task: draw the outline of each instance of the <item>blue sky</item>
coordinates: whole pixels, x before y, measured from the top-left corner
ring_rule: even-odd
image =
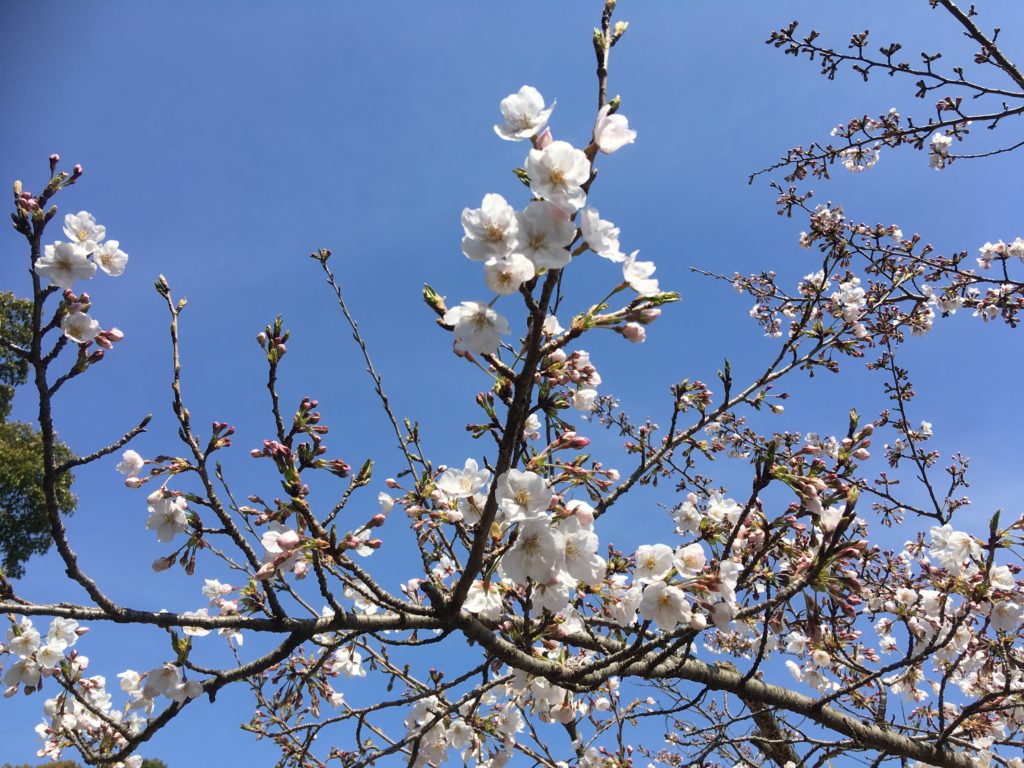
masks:
[[[57,199],[63,213],[90,210],[131,257],[126,274],[115,281],[100,274],[89,286],[95,317],[128,337],[102,364],[67,388],[56,408],[62,437],[81,454],[108,443],[151,411],[155,420],[135,446],[145,455],[176,452],[165,314],[151,284],[161,272],[190,303],[182,319],[185,396],[197,425],[220,419],[237,425],[236,449],[223,460],[240,493],[274,494],[274,482],[246,453],[270,433],[257,332],[279,312],[293,332],[281,379],[285,401],[319,397],[332,448],[352,464],[376,456],[380,479],[399,470],[391,439],[339,314],[308,252],[326,246],[399,414],[422,420],[425,444],[436,462],[457,464],[480,451],[464,431],[484,379],[455,358],[418,296],[424,281],[454,301],[486,297],[479,270],[459,253],[459,213],[497,191],[521,208],[528,198],[510,170],[523,163],[526,147],[497,140],[491,129],[500,99],[527,82],[558,103],[551,122],[556,136],[580,144],[590,136],[596,94],[590,34],[600,3],[198,3],[7,3],[0,7],[0,102],[5,106],[0,177],[38,191],[50,152],[87,169],[83,181]],[[678,3],[621,1],[618,16],[632,25],[612,58],[610,87],[639,135],[637,143],[602,161],[590,201],[623,229],[623,246],[657,262],[661,286],[683,294],[636,347],[611,334],[587,343],[605,384],[633,414],[665,418],[669,384],[686,376],[710,381],[727,355],[739,379],[767,361],[774,348],[747,317],[748,299],[688,271],[692,265],[728,274],[772,269],[793,280],[816,267],[795,242],[807,223],[778,217],[765,180],[748,187],[746,177],[796,144],[824,138],[837,122],[891,108],[928,115],[909,83],[880,78],[867,87],[848,71],[829,84],[805,61],[797,62],[762,44],[771,30],[799,17],[839,47],[851,32],[871,27],[880,43],[900,38],[909,50],[968,51],[954,26],[925,2]],[[1007,329],[959,315],[907,346],[904,359],[920,386],[911,414],[934,422],[939,450],[960,449],[974,458],[971,513],[984,521],[997,506],[1018,513],[1021,484],[1013,440],[1024,423],[1013,389],[1023,369]],[[923,153],[887,152],[870,172],[816,184],[816,199],[841,201],[852,218],[900,224],[948,253],[1020,236],[1019,155],[931,170]],[[69,520],[69,533],[85,567],[116,598],[139,608],[199,608],[201,580],[150,572],[149,563],[165,551],[144,528],[145,499],[123,488],[110,459],[79,475],[79,512]],[[209,745],[210,762],[270,761],[274,751],[236,728],[252,711],[245,690],[224,691],[215,707],[201,701],[146,750],[176,768],[190,764],[196,740]],[[773,429],[842,431],[850,406],[873,417],[881,406],[879,377],[851,364],[841,377],[802,382]],[[97,627],[81,644],[99,674],[151,667],[166,653],[145,632],[114,633]],[[31,759],[42,698],[19,698],[2,703],[0,758],[17,762]],[[600,533],[627,548],[671,531],[655,504],[671,498],[650,494]],[[19,589],[32,600],[83,599],[62,583],[60,562],[52,554],[33,561]],[[1011,60],[1024,60],[1024,8],[1006,0],[985,4],[985,21],[1001,26]],[[18,235],[0,232],[0,287],[26,295],[28,259]],[[614,266],[591,259],[575,278],[570,307],[593,303],[617,277]],[[743,467],[722,466],[722,482],[744,482]],[[33,418],[27,392],[16,401],[16,416]],[[614,453],[616,441],[593,430],[596,446]]]

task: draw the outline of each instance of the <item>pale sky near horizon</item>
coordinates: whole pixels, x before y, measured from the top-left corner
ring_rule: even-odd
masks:
[[[126,332],[125,342],[61,396],[56,409],[61,437],[83,455],[110,442],[151,411],[154,423],[134,445],[145,456],[180,452],[170,409],[168,323],[151,283],[161,273],[190,303],[182,318],[185,395],[198,425],[219,419],[239,426],[234,448],[223,460],[241,495],[275,493],[275,481],[247,456],[270,432],[257,332],[279,312],[293,332],[281,384],[288,410],[304,395],[319,398],[332,447],[352,465],[377,456],[379,479],[399,470],[389,433],[342,320],[308,252],[326,246],[399,414],[419,419],[435,463],[459,464],[482,449],[463,429],[476,416],[472,396],[488,382],[458,359],[418,297],[425,281],[453,302],[489,298],[478,267],[461,256],[459,212],[497,191],[521,208],[529,198],[513,174],[528,149],[493,135],[500,99],[527,83],[558,104],[550,121],[555,135],[580,145],[589,138],[596,98],[591,34],[601,3],[291,3],[186,1],[174,3],[7,3],[0,7],[0,103],[4,104],[0,180],[41,188],[50,152],[86,167],[83,181],[56,199],[62,213],[90,210],[130,256],[126,274],[115,280],[99,275],[88,285],[95,317]],[[925,2],[681,3],[621,0],[617,16],[632,25],[612,56],[609,92],[619,93],[638,142],[602,160],[591,202],[622,229],[623,247],[656,262],[662,287],[683,294],[636,347],[611,334],[586,343],[611,393],[634,415],[666,418],[669,384],[687,377],[712,381],[725,356],[740,379],[768,360],[774,348],[748,317],[749,298],[690,272],[691,265],[726,274],[774,269],[791,282],[819,267],[796,243],[806,221],[778,217],[766,177],[747,185],[747,174],[771,163],[789,147],[825,138],[837,122],[891,108],[927,118],[928,103],[913,99],[913,82],[877,77],[867,86],[848,70],[828,83],[807,60],[796,61],[763,44],[770,32],[797,17],[839,48],[852,32],[871,27],[878,43],[903,39],[907,50],[969,51],[954,25]],[[1022,487],[1015,447],[1024,419],[1013,390],[1024,368],[1011,331],[963,313],[907,344],[904,360],[920,390],[910,412],[934,424],[936,449],[973,456],[969,525],[982,525],[997,507],[1018,515]],[[932,171],[924,154],[901,148],[856,177],[837,167],[832,181],[811,183],[817,201],[840,201],[852,218],[898,224],[949,253],[1024,235],[1018,187],[1024,159],[1018,154]],[[79,509],[67,526],[84,566],[115,598],[138,608],[186,610],[202,606],[201,575],[152,574],[149,563],[169,549],[145,529],[145,493],[125,490],[110,458],[78,474]],[[238,686],[194,705],[141,752],[176,767],[271,763],[277,751],[237,728],[252,712],[251,696]],[[872,419],[884,405],[879,376],[850,361],[841,377],[793,383],[794,397],[769,428],[838,433],[853,406]],[[80,644],[119,701],[115,675],[124,668],[149,669],[169,653],[159,634],[96,627]],[[43,696],[0,700],[0,762],[33,762]],[[649,494],[601,533],[626,549],[672,532],[656,504],[672,496]],[[52,553],[33,560],[18,587],[32,600],[84,599],[63,583],[60,560]],[[985,4],[983,22],[1000,26],[1011,59],[1024,62],[1024,7],[1007,0]],[[8,228],[0,236],[0,290],[29,291],[24,242]],[[614,265],[592,258],[580,272],[570,307],[593,303],[619,276]],[[721,481],[749,488],[747,467],[724,464]],[[15,416],[31,421],[34,406],[28,391],[17,397]],[[614,451],[618,440],[593,426],[595,447]],[[399,538],[402,520],[391,520],[387,532]],[[1012,144],[1019,124],[999,131]]]

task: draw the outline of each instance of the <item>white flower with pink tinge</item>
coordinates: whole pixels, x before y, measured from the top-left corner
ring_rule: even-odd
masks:
[[[567,142],[561,141],[554,141],[542,150],[536,149],[530,151],[525,164],[525,169],[529,177],[531,189],[536,196],[557,205],[568,214],[574,213],[584,206],[586,199],[586,193],[581,187],[590,179],[590,163],[585,154]]]
[[[275,521],[270,523],[268,531],[260,538],[266,552],[263,559],[263,563],[255,576],[259,579],[267,579],[275,570],[286,571],[296,570],[298,575],[302,575],[298,568],[299,564],[301,538],[295,530],[287,527],[279,522]]]
[[[645,587],[638,611],[643,618],[654,622],[658,628],[664,631],[672,631],[681,623],[689,624],[692,617],[692,609],[683,591],[676,587],[670,586],[663,582],[656,582]]]
[[[529,578],[544,585],[554,580],[564,561],[564,536],[553,530],[544,519],[521,523],[515,545],[502,557],[501,563],[505,573],[517,584],[525,586]]]
[[[465,235],[462,241],[462,251],[470,259],[476,261],[486,261],[493,258],[501,259],[511,254],[517,245],[518,219],[514,210],[500,194],[491,193],[484,196],[481,207],[477,209],[463,209],[461,220]]]
[[[62,289],[71,289],[76,280],[89,280],[95,275],[96,265],[76,244],[58,241],[45,247],[44,256],[36,260],[33,266],[35,273],[41,277],[45,277],[51,284]]]
[[[510,141],[518,141],[534,137],[545,127],[555,106],[555,102],[546,108],[543,96],[533,87],[524,84],[517,93],[511,94],[501,101],[499,107],[505,122],[504,125],[495,125],[494,130],[500,138]]]
[[[483,302],[467,301],[447,311],[442,319],[445,324],[454,326],[455,348],[457,352],[481,354],[496,354],[500,345],[500,336],[510,332],[508,321]]]
[[[94,340],[101,330],[99,322],[92,318],[85,312],[72,312],[64,316],[61,321],[61,328],[65,336],[73,342],[80,344],[85,344]]]
[[[627,117],[619,114],[611,114],[611,104],[605,104],[599,111],[596,121],[593,134],[595,143],[602,153],[609,154],[614,152],[626,145],[634,142],[637,134],[635,130],[629,129]]]
[[[523,254],[538,269],[561,269],[569,263],[571,257],[567,247],[574,238],[576,229],[569,217],[561,207],[551,202],[542,200],[531,202],[523,212],[517,213],[519,242],[517,252]]]
[[[465,463],[463,469],[449,468],[443,472],[437,483],[438,488],[448,496],[456,498],[467,498],[476,494],[487,487],[490,480],[491,472],[486,469],[481,470],[476,460],[469,457]]]
[[[657,270],[654,262],[640,261],[635,260],[640,251],[633,251],[625,260],[623,264],[623,276],[626,283],[641,296],[652,296],[660,293],[657,279],[652,279],[651,275]]]
[[[64,232],[71,241],[86,255],[96,250],[99,243],[105,239],[106,233],[105,226],[97,224],[93,215],[85,211],[81,211],[77,214],[66,214],[64,222]]]
[[[552,493],[546,480],[534,472],[511,469],[499,476],[496,497],[506,522],[518,522],[545,519],[552,499]]]
[[[611,222],[601,219],[598,209],[589,207],[583,210],[580,219],[580,227],[583,238],[590,250],[602,257],[614,262],[622,262],[627,258],[620,250],[620,229]]]
[[[187,503],[184,497],[171,495],[160,489],[147,498],[149,515],[145,528],[156,531],[158,542],[165,543],[171,541],[177,534],[185,532],[188,528],[188,522],[186,513]]]

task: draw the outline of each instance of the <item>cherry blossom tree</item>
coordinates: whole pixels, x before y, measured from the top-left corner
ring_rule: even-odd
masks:
[[[233,485],[217,464],[235,432],[227,423],[195,424],[189,411],[179,322],[186,305],[162,276],[154,286],[169,319],[173,404],[181,447],[148,459],[126,446],[147,426],[148,416],[112,444],[76,458],[59,455],[52,406],[70,382],[111,357],[123,332],[102,324],[81,284],[122,274],[129,257],[88,211],[59,216],[52,200],[83,179],[81,167],[63,173],[55,155],[42,193],[14,184],[14,226],[27,240],[31,280],[31,340],[2,339],[5,353],[27,362],[39,406],[44,491],[50,534],[67,573],[89,598],[78,604],[29,602],[0,580],[0,607],[10,620],[2,650],[6,693],[39,692],[41,757],[76,749],[88,764],[141,765],[145,742],[201,696],[212,701],[226,685],[249,686],[256,704],[247,729],[278,744],[283,766],[466,765],[621,766],[636,765],[819,766],[856,760],[870,765],[1023,766],[1024,691],[1020,546],[1024,520],[993,515],[979,537],[965,519],[968,460],[931,450],[932,426],[910,416],[914,386],[898,358],[903,345],[957,311],[1016,327],[1024,293],[1018,272],[1024,239],[999,232],[977,252],[941,255],[920,235],[855,221],[838,204],[814,205],[803,181],[827,178],[837,165],[859,174],[902,148],[925,152],[922,173],[1020,148],[1013,141],[972,149],[977,125],[986,126],[990,144],[1024,107],[1024,78],[970,8],[930,0],[977,45],[972,76],[933,53],[903,61],[898,43],[874,49],[863,31],[840,51],[789,24],[767,41],[788,55],[810,59],[831,79],[840,69],[906,79],[935,109],[928,118],[858,116],[833,131],[833,141],[802,144],[761,174],[775,174],[780,213],[803,220],[808,275],[792,286],[772,274],[710,275],[753,299],[752,318],[777,347],[763,371],[740,382],[726,363],[713,384],[685,377],[641,421],[620,411],[584,344],[601,330],[641,344],[678,298],[614,223],[587,202],[601,164],[626,160],[637,134],[608,88],[610,54],[628,32],[608,0],[592,39],[598,68],[594,123],[555,128],[556,107],[531,85],[501,99],[497,138],[523,146],[521,200],[490,194],[462,211],[464,268],[483,270],[479,295],[449,299],[427,285],[422,298],[436,318],[439,348],[449,344],[481,386],[476,456],[427,456],[417,423],[397,415],[324,248],[311,255],[352,335],[394,437],[398,467],[382,480],[369,460],[356,467],[330,451],[316,399],[303,397],[293,413],[277,383],[290,335],[279,317],[257,334],[271,406],[265,441],[250,453],[280,485],[281,497],[269,501]],[[62,478],[112,453],[149,515],[143,532],[170,547],[154,571],[183,570],[195,585],[195,610],[168,612],[117,603],[80,566],[59,514]],[[784,431],[785,382],[865,363],[885,376],[889,407],[872,419],[850,410],[846,432],[832,435]],[[166,662],[150,670],[88,670],[86,628],[97,623],[140,625],[171,641]],[[603,537],[601,524],[643,486],[656,487],[667,507],[648,542],[627,553]],[[377,550],[402,544],[381,534],[388,516],[399,516],[413,557],[398,576],[374,568]],[[626,453],[620,470],[588,452],[592,435],[606,428],[621,436]],[[747,483],[725,488],[714,476],[727,460],[745,467]],[[583,270],[601,275],[603,295],[582,296],[573,278]],[[312,489],[341,480],[345,487],[330,507],[313,500]],[[235,663],[213,666],[207,648],[229,643]],[[903,543],[882,545],[894,524]],[[351,695],[373,690],[371,705]]]

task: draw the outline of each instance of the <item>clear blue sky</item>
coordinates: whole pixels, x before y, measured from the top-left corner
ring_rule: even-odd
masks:
[[[579,144],[590,136],[595,97],[590,31],[599,16],[600,2],[455,3],[197,2],[4,4],[0,9],[1,179],[39,190],[50,152],[87,168],[82,183],[57,199],[63,212],[91,211],[130,256],[127,273],[116,281],[100,275],[89,285],[96,318],[128,336],[103,364],[62,393],[57,412],[62,437],[81,454],[110,442],[150,411],[155,421],[135,447],[146,456],[177,452],[170,402],[166,316],[151,285],[160,272],[191,302],[183,318],[184,391],[197,425],[220,419],[237,425],[236,449],[223,459],[240,495],[274,493],[275,484],[246,454],[270,433],[256,332],[279,312],[293,332],[281,385],[289,408],[305,394],[319,398],[333,448],[353,464],[375,455],[381,479],[400,468],[351,341],[308,252],[327,246],[399,413],[423,420],[425,443],[437,462],[458,463],[479,451],[463,430],[484,380],[450,354],[448,340],[418,299],[425,281],[453,301],[486,297],[479,270],[459,254],[459,212],[498,191],[522,207],[527,197],[510,170],[524,161],[526,145],[501,142],[491,131],[500,99],[527,82],[558,103],[551,122],[556,135]],[[848,71],[829,84],[805,61],[797,62],[762,44],[771,30],[799,17],[836,43],[869,26],[883,42],[901,38],[909,50],[966,50],[953,25],[921,1],[683,3],[622,0],[618,16],[633,24],[612,58],[610,89],[639,133],[637,143],[602,161],[591,202],[623,229],[623,246],[657,262],[661,285],[684,295],[651,329],[642,348],[610,336],[588,344],[605,384],[633,414],[664,418],[669,383],[687,377],[711,380],[725,355],[740,377],[764,362],[774,349],[747,317],[748,299],[688,272],[691,265],[728,273],[773,269],[793,280],[815,267],[795,241],[805,222],[778,218],[765,181],[748,186],[745,178],[793,145],[824,138],[836,123],[893,107],[928,115],[909,84],[881,79],[868,88]],[[1024,422],[1014,391],[1023,369],[1006,330],[961,315],[908,346],[906,360],[920,385],[913,416],[934,422],[939,450],[960,449],[975,458],[971,496],[980,521],[999,505],[1017,513],[1021,487],[1016,442]],[[924,153],[888,152],[871,172],[816,185],[818,200],[840,200],[853,218],[899,224],[948,252],[1024,235],[1020,214],[1021,156],[930,170]],[[110,459],[79,475],[79,511],[68,524],[85,568],[117,599],[140,608],[196,609],[202,579],[150,572],[149,563],[166,550],[144,529],[145,499],[123,488]],[[173,768],[194,765],[194,743],[204,742],[209,764],[269,764],[275,752],[236,728],[252,711],[246,690],[224,691],[215,707],[199,701],[142,754],[162,757]],[[798,386],[779,429],[839,432],[852,405],[873,416],[881,406],[879,379],[851,365],[845,377]],[[153,634],[96,629],[81,642],[99,674],[152,667],[168,653]],[[18,698],[0,703],[0,760],[30,761],[43,697]],[[599,532],[627,547],[669,534],[656,497]],[[53,554],[32,561],[19,589],[32,600],[84,599],[62,584],[60,563]],[[1011,59],[1024,60],[1024,8],[1006,0],[985,3],[985,21],[1001,25]],[[29,291],[23,242],[10,230],[0,233],[0,288]],[[573,307],[592,302],[615,277],[613,266],[593,263],[579,275]],[[27,392],[16,403],[16,416],[33,418]],[[742,468],[723,467],[721,479],[743,478]],[[598,446],[613,448],[614,440],[594,434]]]

